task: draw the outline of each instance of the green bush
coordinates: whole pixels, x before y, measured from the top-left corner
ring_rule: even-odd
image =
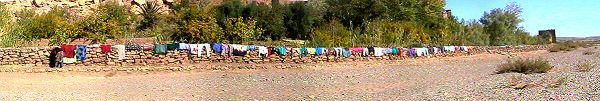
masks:
[[[142,10],[141,15],[143,19],[140,22],[140,26],[139,24],[138,29],[142,30],[152,28],[154,28],[161,19],[162,12],[160,12],[161,6],[154,2],[148,2],[142,5],[138,5]]]
[[[547,60],[537,59],[518,59],[514,60],[511,60],[506,63],[499,65],[496,72],[498,74],[513,72],[526,74],[539,73],[546,73],[552,69],[553,67]]]
[[[352,45],[352,38],[353,32],[350,31],[345,28],[341,23],[334,21],[325,25],[321,28],[316,28],[314,32],[311,33],[312,40],[309,42],[309,46],[322,47],[351,47]]]
[[[108,2],[104,2],[98,5],[97,9],[94,10],[94,15],[87,16],[83,20],[79,20],[76,25],[80,31],[76,38],[82,38],[84,37],[92,39],[92,41],[97,42],[103,42],[108,39],[112,39],[121,37],[127,34],[131,33],[134,26],[135,17],[132,17],[133,14],[130,12],[126,6],[122,6],[115,2],[110,1]]]
[[[263,32],[263,30],[262,29],[257,27],[256,25],[256,21],[252,20],[245,20],[242,18],[232,18],[228,19],[225,25],[225,32],[227,37],[235,43],[246,43],[255,40],[259,38]]]

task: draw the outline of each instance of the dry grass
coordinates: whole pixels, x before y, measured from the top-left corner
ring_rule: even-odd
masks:
[[[556,88],[567,84],[568,80],[568,78],[566,77],[561,77],[557,78],[549,83],[546,87],[551,88]]]
[[[498,66],[496,74],[508,73],[513,72],[526,74],[539,73],[546,73],[552,69],[554,67],[550,65],[547,60],[539,59],[517,59],[513,60],[510,60],[506,63],[499,66]]]
[[[588,72],[596,68],[595,64],[594,66],[592,62],[588,61],[585,62],[581,62],[578,64],[577,65],[577,71],[580,72]]]
[[[586,52],[585,50],[583,54],[586,55],[591,55],[595,54],[595,52],[590,50],[586,50]]]

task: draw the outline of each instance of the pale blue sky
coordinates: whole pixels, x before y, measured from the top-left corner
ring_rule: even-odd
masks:
[[[451,9],[454,16],[457,16],[458,19],[464,18],[465,20],[474,19],[480,19],[484,12],[497,8],[503,8],[511,2],[516,2],[523,10],[521,17],[525,21],[520,25],[533,35],[538,35],[538,30],[549,29],[556,29],[556,33],[558,37],[577,37],[600,36],[600,31],[598,30],[600,26],[600,0],[446,0],[447,2],[446,9]]]

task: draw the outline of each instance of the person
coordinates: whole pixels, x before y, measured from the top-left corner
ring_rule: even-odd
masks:
[[[56,47],[50,50],[49,63],[50,61],[49,66],[50,68],[54,68],[56,65],[56,56],[58,48],[59,47]]]
[[[64,55],[62,49],[58,48],[56,54],[56,58],[55,56],[56,60],[56,64],[55,67],[62,68],[63,66],[63,59]]]

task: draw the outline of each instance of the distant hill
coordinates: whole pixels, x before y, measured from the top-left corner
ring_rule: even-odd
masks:
[[[573,41],[589,40],[600,40],[600,36],[591,36],[589,37],[557,37],[557,40],[566,41],[572,40]]]

